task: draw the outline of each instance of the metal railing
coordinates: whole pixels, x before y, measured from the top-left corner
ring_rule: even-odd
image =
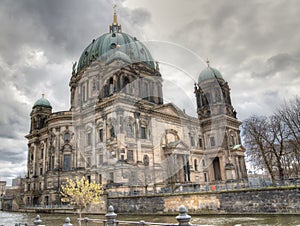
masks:
[[[60,205],[53,204],[49,205],[27,205],[23,207],[26,209],[74,209],[74,206],[72,205]]]
[[[191,216],[187,214],[187,210],[183,205],[179,207],[179,214],[176,218],[179,224],[161,223],[151,222],[147,222],[142,220],[138,221],[127,221],[117,220],[117,215],[114,211],[114,210],[113,206],[109,206],[108,211],[108,212],[105,216],[106,219],[95,219],[83,218],[77,220],[85,222],[85,226],[88,226],[89,221],[90,222],[99,223],[103,223],[104,226],[108,226],[127,225],[139,225],[143,226],[150,225],[173,226],[179,226],[192,225],[188,222],[190,222]],[[71,222],[67,222],[70,219],[66,219],[66,224]],[[66,226],[72,226],[70,225],[63,225]]]
[[[173,191],[168,187],[160,189],[158,192],[150,191],[145,192],[143,187],[135,187],[135,190],[130,192],[126,191],[119,191],[111,192],[113,191],[108,192],[108,197],[119,197],[140,196],[154,195],[165,194],[171,194],[194,193],[209,192],[232,191],[245,189],[249,189],[249,190],[253,189],[279,187],[277,188],[286,187],[300,187],[300,179],[294,180],[290,179],[286,179],[282,184],[278,180],[275,186],[270,180],[266,180],[261,178],[254,178],[257,180],[234,181],[223,182],[221,183],[217,182],[203,185],[189,186],[184,184],[180,187]]]
[[[117,220],[117,215],[114,211],[114,210],[113,206],[109,206],[107,214],[105,214],[105,219],[90,219],[86,217],[84,218],[78,218],[78,225],[82,225],[81,222],[83,222],[85,226],[88,226],[89,223],[96,223],[100,225],[107,226],[129,225],[135,225],[148,226],[152,225],[169,226],[188,226],[186,225],[192,226],[192,224],[190,224],[191,216],[187,214],[187,210],[183,205],[179,207],[179,213],[176,219],[178,223],[174,224],[170,223],[166,223],[148,222],[142,220],[138,221],[131,221]],[[37,225],[42,226],[42,221],[39,214],[38,214],[32,224],[26,223],[16,223],[15,226],[24,226],[22,225],[28,226]],[[73,226],[69,217],[67,217],[64,222],[63,226]]]

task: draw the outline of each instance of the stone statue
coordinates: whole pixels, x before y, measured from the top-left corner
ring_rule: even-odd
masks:
[[[160,70],[159,67],[159,62],[156,61],[156,70],[159,71]]]
[[[73,64],[72,70],[72,74],[75,74],[76,70],[77,61],[76,63],[76,60]]]

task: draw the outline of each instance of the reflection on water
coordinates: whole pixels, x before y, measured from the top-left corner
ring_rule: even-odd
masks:
[[[275,225],[278,226],[295,226],[300,225],[300,215],[249,215],[245,216],[229,215],[207,215],[201,216],[192,216],[191,223],[199,225],[220,226],[235,226],[233,225],[252,226],[256,225],[265,226]],[[4,212],[0,211],[0,225],[11,226],[15,226],[16,223],[32,223],[36,216],[36,214],[30,213],[29,214],[23,213],[18,213]],[[75,226],[77,225],[77,216],[70,214],[42,214],[41,212],[40,217],[41,215],[42,224],[48,226],[58,226],[63,225],[66,217],[71,217],[71,223]],[[132,216],[124,215],[120,215],[116,218],[119,220],[128,220],[137,221],[142,220],[154,222],[169,223],[176,223],[175,216],[142,215],[136,215]],[[104,216],[94,215],[88,215],[89,218],[94,219],[104,219]],[[88,223],[89,226],[98,226],[103,224],[95,223]]]

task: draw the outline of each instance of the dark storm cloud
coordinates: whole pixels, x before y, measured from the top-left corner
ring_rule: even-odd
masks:
[[[144,36],[143,30],[144,26],[150,22],[151,20],[151,14],[148,10],[144,8],[140,8],[130,9],[121,5],[121,6],[118,13],[119,17],[118,21],[122,26],[122,31],[128,34],[135,36],[140,40],[144,40],[148,38]]]
[[[128,24],[134,25],[134,28],[141,27],[150,22],[151,18],[151,14],[147,9],[143,8],[136,8],[132,10],[127,9],[126,11],[121,11],[120,15],[127,19],[124,21],[127,25]]]
[[[224,0],[220,1],[213,1],[214,4],[210,1],[197,2],[197,7],[202,9],[199,17],[190,21],[177,30],[171,35],[171,39],[176,40],[192,49],[196,49],[198,53],[212,58],[223,63],[237,63],[242,62],[251,56],[268,54],[272,55],[279,49],[285,50],[291,46],[299,45],[300,34],[296,28],[300,26],[300,20],[295,20],[300,11],[296,1],[281,2],[273,1],[247,1],[247,4],[243,1],[231,1]]]
[[[281,76],[286,79],[295,80],[293,79],[298,79],[300,70],[300,58],[297,57],[290,54],[285,53],[281,53],[271,57],[266,61],[263,68],[259,71],[253,71],[252,76],[255,78],[271,78],[277,76]]]
[[[112,9],[110,1],[96,1],[66,0],[62,1],[58,0],[38,0],[28,0],[24,1],[6,1],[2,2],[0,10],[1,14],[1,19],[7,23],[1,25],[4,30],[1,41],[4,40],[5,43],[1,42],[4,48],[1,54],[4,54],[6,59],[10,59],[10,63],[17,57],[23,57],[17,54],[19,49],[22,45],[28,45],[45,50],[46,55],[51,61],[58,62],[66,57],[77,56],[86,44],[94,37],[104,32],[102,24],[108,25],[112,14]]]
[[[1,157],[1,161],[4,161],[13,163],[20,162],[24,161],[24,158],[26,158],[26,152],[19,149],[20,150],[0,148]]]

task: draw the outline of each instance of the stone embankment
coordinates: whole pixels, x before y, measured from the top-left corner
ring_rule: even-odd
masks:
[[[117,212],[128,213],[174,213],[178,211],[178,204],[184,205],[188,209],[190,213],[209,214],[226,214],[224,213],[237,214],[245,213],[254,214],[272,213],[281,214],[300,214],[300,188],[294,187],[283,188],[246,189],[233,191],[205,192],[177,194],[160,194],[148,196],[113,197],[109,197],[106,204],[114,206],[114,207]]]

